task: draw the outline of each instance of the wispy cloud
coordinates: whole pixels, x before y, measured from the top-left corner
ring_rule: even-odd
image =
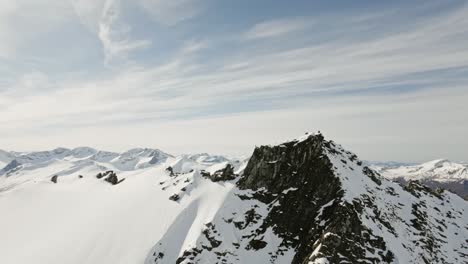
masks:
[[[146,48],[151,45],[151,41],[142,39],[132,39],[131,35],[131,26],[121,19],[121,0],[99,0],[95,1],[85,0],[74,0],[73,2],[75,10],[82,23],[92,32],[98,37],[102,45],[106,63],[108,64],[113,61],[111,60],[125,58],[131,52],[139,49]]]
[[[104,6],[99,24],[98,35],[103,46],[106,57],[106,61],[108,62],[117,57],[124,57],[131,51],[147,47],[152,43],[148,40],[134,40],[129,37],[131,27],[120,20],[120,15],[121,9],[119,0],[107,0]]]
[[[313,23],[311,20],[303,18],[292,18],[290,19],[281,19],[262,22],[255,25],[249,30],[244,34],[245,38],[250,39],[257,39],[273,37],[281,36],[290,33],[302,30],[309,26]]]
[[[468,57],[468,9],[462,5],[434,13],[419,15],[409,15],[406,10],[368,14],[350,13],[328,14],[318,18],[284,18],[254,25],[246,32],[238,30],[241,39],[204,38],[192,35],[179,41],[178,45],[162,61],[128,65],[92,79],[67,79],[57,80],[40,71],[28,71],[17,79],[6,92],[0,92],[1,125],[0,145],[9,143],[7,139],[20,132],[27,143],[32,143],[35,132],[61,144],[72,137],[78,144],[97,144],[107,142],[106,149],[118,140],[112,131],[118,130],[130,138],[134,144],[147,145],[152,143],[178,151],[195,148],[223,152],[223,148],[249,149],[255,143],[267,143],[296,135],[298,131],[320,129],[369,155],[376,155],[375,147],[360,138],[387,146],[398,143],[393,135],[423,144],[419,138],[423,133],[426,141],[436,142],[449,130],[451,142],[464,141],[464,136],[459,132],[468,130],[462,119],[467,111]],[[81,20],[102,43],[110,60],[148,46],[148,42],[134,38],[118,2],[108,0],[101,3],[90,1],[80,14]],[[167,141],[177,141],[177,137],[186,139],[178,146],[165,145]],[[109,136],[97,139],[95,130]],[[238,138],[231,144],[226,143],[225,138]],[[167,20],[163,25],[173,25],[178,22]],[[148,140],[148,131],[158,135]],[[380,158],[391,157],[381,150]],[[443,146],[436,145],[440,153],[444,152]],[[436,109],[430,116],[427,109]],[[245,41],[268,39],[276,41]],[[453,150],[454,155],[463,155]],[[416,151],[405,158],[416,155]],[[189,15],[185,19],[195,18]]]

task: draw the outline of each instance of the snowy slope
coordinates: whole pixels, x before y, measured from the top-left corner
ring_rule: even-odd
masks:
[[[73,149],[59,148],[49,151],[45,151],[9,154],[9,157],[0,152],[0,159],[4,156],[3,163],[0,169],[0,175],[12,174],[16,171],[10,170],[14,167],[25,170],[34,170],[41,167],[46,167],[57,162],[63,162],[68,163],[69,171],[77,171],[84,167],[93,166],[115,170],[128,171],[149,167],[158,164],[163,163],[168,158],[173,156],[156,149],[140,148],[132,149],[123,153],[117,153],[105,151],[101,151],[87,147],[81,147]],[[56,172],[65,175],[67,171]],[[7,166],[8,170],[3,168]]]
[[[6,151],[0,150],[0,168],[3,168],[5,166],[14,159],[14,155],[11,153]]]
[[[221,185],[216,184],[200,176],[197,170],[177,176],[184,179],[183,184],[195,186],[186,197],[177,202],[169,200],[170,196],[180,191],[171,185],[162,183],[173,179],[165,168],[177,164],[177,158],[169,157],[154,166],[131,170],[127,169],[150,161],[139,158],[135,163],[134,156],[153,157],[150,150],[132,150],[116,157],[108,163],[95,162],[90,159],[82,159],[84,155],[65,155],[61,160],[54,156],[53,161],[44,153],[32,155],[38,163],[30,164],[8,176],[0,177],[0,212],[4,212],[0,218],[0,263],[8,264],[35,263],[59,264],[88,263],[143,263],[149,251],[156,241],[160,239],[178,216],[195,203],[201,205],[195,213],[206,212],[207,217],[218,210],[216,204],[220,204],[234,184]],[[118,179],[126,179],[119,184],[113,185],[95,176],[110,166],[119,167],[125,169],[116,171]],[[208,166],[200,165],[197,167],[209,170],[215,163]],[[52,175],[58,175],[57,184],[51,181]],[[97,152],[91,151],[94,156]]]
[[[404,184],[412,180],[417,180],[433,188],[442,188],[447,189],[463,197],[468,197],[468,164],[456,163],[444,159],[440,159],[420,164],[407,166],[384,166],[374,165],[371,167],[387,178],[398,181]]]
[[[387,180],[363,165],[354,154],[329,141],[324,141],[321,135],[311,135],[273,147],[265,146],[256,149],[237,185],[227,196],[221,209],[211,221],[205,218],[204,225],[197,224],[194,229],[182,216],[156,245],[145,263],[331,263],[463,263],[468,250],[465,245],[468,238],[467,225],[467,203],[451,193],[435,193],[424,187],[416,184],[405,189],[396,183]]]
[[[416,183],[404,187],[386,179],[367,167],[352,153],[333,142],[325,140],[321,134],[313,134],[276,146],[257,147],[248,162],[231,161],[222,157],[204,154],[172,156],[148,149],[136,149],[120,154],[84,148],[72,150],[60,149],[23,158],[0,178],[0,263],[11,264],[100,263],[104,264],[153,263],[438,263],[464,263],[468,254],[468,206],[466,201],[448,192],[436,192]]]
[[[459,163],[452,162],[444,159],[440,159],[420,164],[408,166],[386,166],[382,167],[376,166],[375,168],[386,177],[393,179],[402,177],[408,180],[430,180],[442,182],[447,181],[468,180],[468,165]]]

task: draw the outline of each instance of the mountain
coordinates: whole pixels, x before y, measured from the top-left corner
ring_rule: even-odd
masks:
[[[63,166],[67,167],[73,171],[77,171],[85,167],[95,166],[102,169],[131,170],[147,167],[163,162],[172,156],[157,149],[141,148],[132,149],[122,153],[118,153],[105,151],[101,151],[87,147],[80,147],[74,149],[58,148],[48,151],[31,152],[21,153],[7,153],[2,155],[3,152],[0,152],[0,158],[6,167],[0,170],[0,175],[10,176],[19,169],[28,170],[35,170],[39,168],[43,168],[61,163]],[[71,172],[65,170],[57,174],[66,174]],[[14,168],[17,170],[12,170]]]
[[[444,159],[440,159],[420,164],[410,165],[373,165],[372,168],[380,173],[385,177],[399,182],[406,185],[409,181],[416,180],[434,189],[441,188],[449,190],[465,198],[468,198],[468,164],[456,163]]]
[[[312,134],[275,146],[256,147],[249,161],[244,162],[185,155],[167,158],[150,166],[130,166],[105,172],[98,166],[83,167],[69,174],[57,174],[59,170],[70,170],[70,155],[47,166],[28,170],[23,168],[8,176],[0,177],[0,212],[7,212],[0,217],[0,263],[143,263],[362,263],[464,263],[468,255],[468,202],[449,192],[432,190],[416,182],[411,182],[405,187],[384,178],[377,172],[364,165],[357,156],[319,134]]]
[[[12,161],[14,158],[14,154],[11,153],[6,151],[0,150],[0,168],[2,168]]]

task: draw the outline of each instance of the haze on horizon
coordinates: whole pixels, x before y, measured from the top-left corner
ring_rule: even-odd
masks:
[[[155,147],[172,154],[205,152],[233,155],[250,154],[255,145],[274,144],[297,137],[306,132],[322,131],[325,136],[338,142],[367,160],[425,161],[444,157],[456,161],[468,161],[468,1],[324,1],[292,1],[134,0],[0,0],[0,149],[20,151],[41,150],[63,147],[89,146],[106,150],[121,151],[135,147]]]

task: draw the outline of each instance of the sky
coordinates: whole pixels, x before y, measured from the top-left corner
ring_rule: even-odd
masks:
[[[388,160],[414,162],[443,158],[468,162],[468,1],[441,1],[353,1],[181,0],[0,0],[0,149],[20,151],[44,150],[59,147],[90,146],[106,150],[121,151],[135,147],[155,147],[174,154],[205,152],[235,156],[250,154],[256,145],[276,144],[302,135],[306,132],[321,131],[326,138],[334,140],[366,160]]]

